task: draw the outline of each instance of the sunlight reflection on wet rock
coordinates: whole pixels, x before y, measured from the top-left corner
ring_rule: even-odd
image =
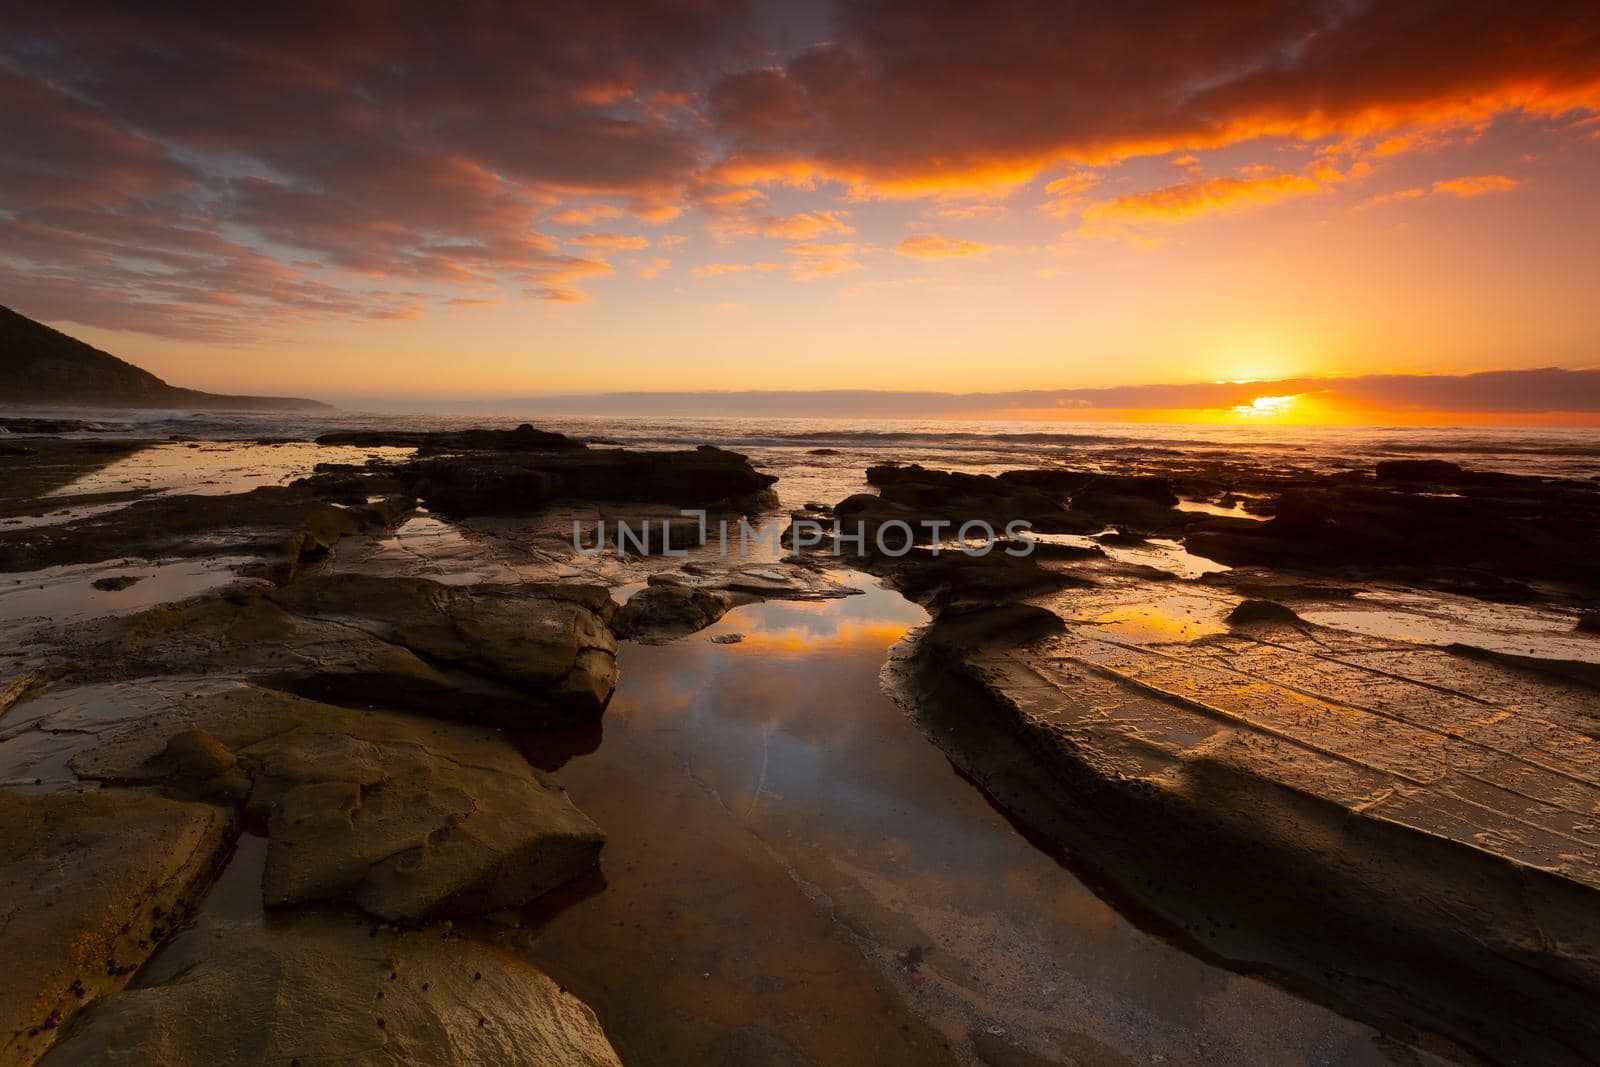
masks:
[[[1542,659],[1600,663],[1600,641],[1575,631],[1570,616],[1515,605],[1496,605],[1445,596],[1363,593],[1348,604],[1305,613],[1305,620],[1320,626],[1422,645],[1463,645],[1498,653]]]
[[[269,443],[209,441],[153,445],[86,474],[49,494],[55,496],[136,490],[194,495],[239,494],[264,485],[283,485],[311,474],[320,463],[361,463],[371,457],[395,459],[410,453],[410,449],[331,447],[300,441]]]
[[[242,582],[237,570],[252,561],[251,557],[225,557],[167,560],[123,559],[97,563],[56,566],[24,573],[0,574],[0,634],[13,633],[25,625],[49,622],[59,625],[103,616],[129,614],[162,604],[170,603]],[[125,577],[139,579],[119,588],[115,579]]]

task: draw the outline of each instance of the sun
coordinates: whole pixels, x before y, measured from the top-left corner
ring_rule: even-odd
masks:
[[[1288,413],[1294,406],[1299,398],[1298,394],[1292,395],[1266,396],[1255,397],[1250,403],[1235,406],[1231,411],[1235,417],[1256,419],[1276,417]]]

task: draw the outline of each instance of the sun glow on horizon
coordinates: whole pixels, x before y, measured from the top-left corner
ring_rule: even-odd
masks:
[[[1247,404],[1237,405],[1231,409],[1234,416],[1242,418],[1255,419],[1277,417],[1288,414],[1300,398],[1298,393],[1289,395],[1267,396],[1257,397]]]

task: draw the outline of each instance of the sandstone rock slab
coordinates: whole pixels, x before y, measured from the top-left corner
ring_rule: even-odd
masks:
[[[497,951],[433,931],[376,931],[345,916],[312,911],[275,924],[208,919],[185,931],[158,957],[138,985],[95,1004],[43,1062],[50,1067],[87,1064],[187,1067],[203,1063],[341,1064],[355,1065],[476,1064],[515,1067],[618,1067],[620,1063],[592,1011],[534,967]]]
[[[243,687],[227,692],[198,696],[151,716],[74,758],[73,769],[87,779],[154,786],[178,796],[241,804],[248,823],[266,828],[269,840],[263,895],[269,907],[321,902],[350,902],[381,918],[415,920],[495,911],[523,904],[595,865],[604,837],[563,792],[531,767],[515,746],[494,730],[398,714],[365,712],[326,705],[272,690]]]
[[[552,722],[593,721],[603,710],[617,682],[616,640],[607,623],[616,607],[605,587],[567,584],[449,586],[422,578],[334,574],[306,577],[278,590],[256,591],[148,611],[85,636],[79,675],[90,680],[163,674],[222,674],[259,680],[315,698],[364,706],[381,706],[521,728]]]
[[[31,1064],[57,1036],[59,1027],[96,996],[121,988],[188,910],[213,874],[232,837],[233,821],[225,811],[212,806],[131,793],[25,796],[0,790],[0,961],[0,1064]]]

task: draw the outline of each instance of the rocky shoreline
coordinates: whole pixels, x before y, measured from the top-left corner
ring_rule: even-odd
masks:
[[[193,1062],[224,1047],[248,1059],[597,1064],[617,1062],[591,1011],[529,967],[451,934],[451,920],[519,907],[593,868],[605,836],[525,754],[545,729],[596,722],[616,685],[615,604],[605,586],[556,580],[464,587],[411,576],[311,571],[346,537],[392,528],[426,501],[450,512],[518,512],[550,500],[600,499],[727,507],[735,496],[756,496],[771,483],[732,453],[630,454],[525,431],[427,443],[416,459],[390,466],[327,467],[294,483],[235,494],[59,498],[62,508],[111,502],[116,509],[0,532],[0,570],[36,574],[117,559],[245,557],[246,586],[77,626],[16,631],[23,653],[9,666],[0,744],[7,752],[5,804],[10,916],[45,910],[52,921],[21,935],[22,921],[7,922],[7,957],[24,952],[39,968],[10,976],[1,1063],[17,1063],[46,1062]],[[37,439],[15,450],[18,515],[85,467],[145,446]],[[258,920],[184,923],[244,834],[265,839]],[[642,632],[674,614],[654,597],[630,610],[630,626]],[[75,850],[70,877],[42,877]],[[367,983],[386,1004],[351,999]],[[147,895],[130,897],[117,886],[148,884]]]
[[[853,596],[836,571],[863,566],[930,609],[932,622],[888,674],[932,738],[1003,807],[1207,948],[1399,1029],[1442,1035],[1444,1052],[1515,1062],[1578,1062],[1592,1046],[1600,938],[1590,916],[1600,882],[1600,751],[1591,735],[1600,707],[1582,610],[1600,585],[1592,554],[1600,507],[1595,485],[1470,472],[1437,461],[1332,477],[1230,466],[1119,474],[1051,468],[987,476],[887,465],[866,472],[875,491],[795,514],[864,524],[1027,520],[1038,539],[1029,555],[965,556],[954,541],[842,561],[819,549],[750,561],[643,551],[582,557],[572,528],[606,519],[677,521],[683,507],[734,520],[772,511],[774,478],[722,448],[629,452],[526,427],[508,431],[328,434],[314,444],[336,456],[286,484],[207,494],[128,488],[72,493],[74,480],[151,442],[20,437],[0,458],[12,477],[0,501],[0,571],[61,612],[5,620],[11,653],[0,660],[0,821],[7,830],[10,915],[6,954],[31,961],[0,986],[0,1063],[193,1062],[220,1049],[252,1060],[617,1063],[594,1012],[531,966],[463,933],[461,921],[523,907],[593,870],[606,836],[560,789],[560,764],[599,724],[618,681],[618,642],[667,643],[704,629],[741,604]],[[1427,621],[1456,642],[1361,632],[1397,618]],[[146,606],[107,613],[77,604],[90,588]],[[1480,615],[1503,641],[1457,632]],[[217,882],[248,906],[219,909]]]
[[[936,612],[912,653],[890,665],[891,683],[932,737],[1001,804],[1205,947],[1371,1016],[1435,1031],[1498,1063],[1586,1063],[1600,1039],[1591,1009],[1600,993],[1600,929],[1592,919],[1600,885],[1600,751],[1594,663],[1527,649],[1519,656],[1459,641],[1430,645],[1338,628],[1338,613],[1360,598],[1424,588],[1552,609],[1552,626],[1580,630],[1595,592],[1596,487],[1469,472],[1439,461],[1387,468],[1334,486],[1283,490],[1266,522],[1181,514],[1156,482],[1042,510],[1038,529],[1106,528],[1065,568],[1048,553],[1022,564],[919,552],[876,568]],[[840,504],[853,514],[945,517],[948,504],[983,512],[1026,506],[1014,490],[1036,477],[1026,472],[988,480],[901,468],[876,472],[882,496]],[[1184,591],[1104,552],[1115,544],[1140,544],[1182,530],[1185,549],[1252,567],[1211,574]]]

